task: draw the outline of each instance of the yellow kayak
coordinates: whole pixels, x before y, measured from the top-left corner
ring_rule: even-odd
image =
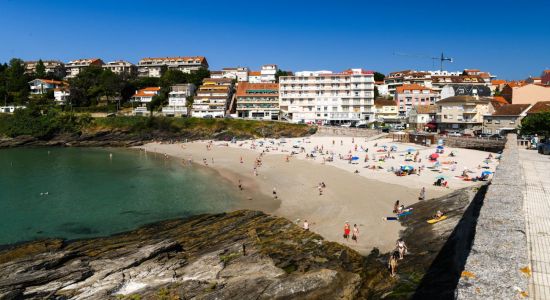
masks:
[[[431,219],[427,220],[428,223],[433,224],[441,221],[447,219],[447,217],[448,216],[444,215],[443,216],[437,219]]]

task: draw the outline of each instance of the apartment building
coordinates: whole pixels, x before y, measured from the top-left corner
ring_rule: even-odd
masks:
[[[30,94],[33,95],[41,95],[45,94],[49,91],[63,86],[67,84],[66,83],[61,81],[44,79],[35,79],[29,82]]]
[[[492,115],[485,115],[483,118],[483,125],[482,132],[489,134],[503,134],[511,132],[516,132],[520,124],[521,126],[521,120],[527,115],[527,111],[534,105],[531,104],[509,104],[495,109]]]
[[[147,103],[149,103],[152,101],[153,97],[159,94],[161,87],[147,87],[139,90],[131,97],[131,101],[133,105],[134,109],[134,115],[144,115],[148,113],[147,107]]]
[[[111,70],[114,74],[129,76],[133,76],[137,74],[137,67],[133,64],[129,62],[121,60],[116,60],[118,61],[114,61],[108,62],[102,66],[105,69]]]
[[[45,60],[43,61],[42,61],[45,67],[45,71],[47,74],[51,74],[57,77],[61,78],[65,76],[65,67],[63,63],[64,62],[53,60]],[[38,63],[38,61],[26,61],[25,63],[24,61],[25,69],[25,73],[27,74],[31,74],[36,73],[36,67]]]
[[[172,57],[150,58],[144,58],[139,61],[138,66],[138,76],[143,77],[161,77],[163,68],[179,70],[185,73],[190,73],[198,70],[201,68],[209,68],[208,63],[205,57],[201,56],[194,56],[190,57]]]
[[[192,116],[197,117],[210,117],[221,118],[225,116],[230,102],[233,95],[233,80],[228,78],[221,78],[217,79],[209,78],[204,78],[202,85],[198,88],[192,107]]]
[[[550,86],[548,86],[537,84],[529,84],[523,81],[524,82],[511,82],[505,85],[501,92],[501,94],[509,103],[514,104],[533,104],[540,101],[550,101]]]
[[[276,81],[276,74],[278,70],[278,66],[274,64],[268,64],[262,66],[260,71],[252,71],[248,73],[248,81],[251,83],[275,83]]]
[[[408,117],[410,111],[413,106],[424,105],[434,105],[439,99],[439,94],[427,87],[416,84],[405,84],[396,88],[395,97],[395,101],[398,106],[399,115],[403,117]]]
[[[395,101],[393,100],[383,98],[379,98],[374,100],[375,114],[375,120],[379,122],[390,122],[398,120],[399,116],[398,107]]]
[[[241,82],[238,86],[236,94],[236,109],[238,117],[243,118],[266,120],[277,120],[279,115],[279,85],[276,83],[255,83]]]
[[[165,116],[184,116],[188,115],[187,98],[194,95],[196,87],[195,85],[190,83],[191,84],[177,84],[172,86],[168,96],[168,106],[163,107],[162,111]]]
[[[455,96],[440,100],[437,102],[438,112],[437,110],[436,118],[439,130],[452,131],[460,131],[465,133],[482,132],[483,116],[494,114],[494,109],[492,105],[492,98],[482,98],[470,96]]]
[[[77,76],[83,69],[94,65],[97,66],[101,67],[104,63],[101,59],[97,58],[92,58],[90,59],[79,59],[71,61],[65,64],[66,77],[64,78],[73,78]]]
[[[298,72],[291,76],[280,76],[279,81],[279,88],[280,108],[284,119],[294,122],[308,122],[336,124],[362,120],[374,121],[374,72],[360,69],[351,69],[338,73],[334,73],[330,71],[308,71]]]
[[[418,105],[412,107],[409,113],[408,119],[409,129],[418,130],[416,131],[432,130],[436,129],[436,121],[437,105]]]
[[[238,82],[247,82],[248,80],[249,68],[247,67],[236,67],[232,68],[223,68],[221,72],[221,77],[219,78],[229,78],[234,80]]]
[[[431,88],[431,77],[432,75],[428,72],[420,72],[412,70],[403,70],[405,71],[392,72],[387,75],[384,81],[387,86],[388,93],[391,95],[395,95],[397,88],[406,84],[407,85],[415,84],[429,88]]]

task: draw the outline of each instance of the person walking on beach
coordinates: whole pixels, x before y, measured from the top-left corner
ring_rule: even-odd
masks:
[[[420,190],[419,200],[425,200],[425,191],[426,193],[425,187],[422,187],[421,192]]]
[[[397,251],[392,251],[389,258],[388,265],[388,269],[389,267],[391,277],[395,277],[397,274],[398,260],[399,256],[399,252]]]
[[[242,192],[243,188],[240,178],[238,181],[238,187]]]
[[[307,220],[304,220],[303,227],[304,230],[309,231],[309,224]]]
[[[354,224],[352,234],[352,240],[353,240],[357,243],[358,238],[359,234],[359,230],[356,224]]]
[[[241,165],[243,163],[243,159],[241,155],[240,160]]]
[[[402,239],[398,239],[396,243],[396,248],[399,254],[399,259],[401,260],[403,259],[405,254],[407,251],[407,247],[405,243]]]
[[[350,231],[350,226],[348,222],[346,222],[344,228],[344,233],[343,237],[348,241],[349,241]]]
[[[394,213],[398,213],[398,211],[400,206],[400,202],[398,199],[394,204],[393,214]]]

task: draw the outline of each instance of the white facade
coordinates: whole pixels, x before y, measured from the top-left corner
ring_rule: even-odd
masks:
[[[226,68],[222,69],[221,79],[222,78],[229,78],[235,80],[239,82],[247,82],[248,80],[249,67],[237,67],[235,68]],[[216,77],[211,77],[214,78]]]
[[[41,95],[45,94],[49,91],[60,87],[65,84],[63,83],[65,82],[60,81],[44,79],[35,79],[29,82],[30,95]]]
[[[131,75],[135,74],[137,70],[136,66],[129,62],[121,60],[117,60],[119,61],[112,61],[107,63],[102,66],[104,69],[108,69],[112,71],[114,73],[120,75],[124,74],[127,75]]]
[[[294,122],[319,123],[339,123],[363,120],[374,121],[374,77],[373,72],[360,69],[352,69],[339,73],[333,73],[329,71],[310,71],[298,72],[292,76],[283,76],[279,78],[280,108],[284,119]]]
[[[248,73],[248,82],[253,83],[275,83],[276,81],[276,76],[275,76],[278,70],[278,69],[277,65],[273,64],[268,64],[262,66],[260,71],[253,71]]]
[[[196,71],[202,68],[208,68],[208,64],[205,57],[199,56],[194,57],[175,57],[153,58],[144,58],[139,61],[138,66],[138,76],[143,77],[161,77],[161,73],[163,68],[179,70],[185,73],[191,73],[192,71]]]
[[[60,105],[65,104],[66,104],[70,93],[68,89],[63,89],[63,88],[61,89],[55,89],[54,92],[54,98],[56,103]]]
[[[217,79],[207,78],[203,80],[203,85],[201,85],[197,91],[192,107],[192,116],[195,117],[203,118],[207,116],[218,118],[224,117],[226,113],[230,100],[233,94],[233,87],[232,80],[227,78]]]
[[[171,91],[169,93],[168,100],[169,102],[167,106],[163,107],[162,111],[164,115],[169,116],[176,116],[187,115],[187,97],[193,96],[195,89],[195,84],[178,84],[171,87]]]
[[[90,59],[80,59],[71,61],[65,64],[66,77],[64,78],[73,78],[77,76],[80,72],[83,69],[92,65],[101,66],[105,63],[100,59],[94,58]]]

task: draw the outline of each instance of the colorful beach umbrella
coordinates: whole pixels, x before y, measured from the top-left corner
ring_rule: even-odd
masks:
[[[353,162],[355,160],[359,160],[359,157],[357,156],[353,156],[352,158]]]
[[[409,165],[403,165],[405,166],[401,166],[401,170],[406,171],[411,171],[415,168],[413,166]]]
[[[417,149],[410,147],[412,148],[409,148],[405,151],[409,152],[412,152],[416,150]]]
[[[481,174],[481,176],[485,176],[493,174],[493,172],[489,171],[483,171]]]
[[[431,159],[437,159],[439,156],[440,155],[436,153],[432,153],[430,156]]]
[[[444,149],[444,146],[440,145],[436,147],[438,148],[436,149]]]

